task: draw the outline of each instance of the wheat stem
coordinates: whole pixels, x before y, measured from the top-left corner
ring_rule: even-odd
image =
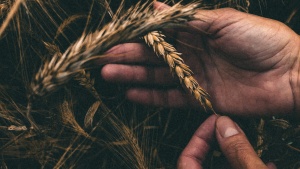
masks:
[[[84,70],[81,70],[81,71],[77,73],[74,77],[75,80],[79,81],[80,85],[84,86],[93,96],[95,99],[101,101],[100,95],[99,94],[95,88],[94,85],[94,79],[91,79],[90,74],[90,73]]]
[[[265,120],[262,118],[261,117],[259,124],[257,128],[257,147],[258,149],[256,151],[258,156],[261,157],[263,152],[263,148],[262,146],[264,143],[264,138],[263,133],[265,124]]]
[[[62,54],[62,56],[55,54],[50,61],[46,61],[39,70],[31,84],[31,95],[38,96],[44,96],[44,95],[54,91],[59,87],[68,82],[74,75],[76,73],[90,65],[90,61],[100,57],[93,57],[93,56],[102,54],[114,45],[127,41],[140,36],[150,31],[166,27],[174,26],[174,24],[183,24],[194,19],[194,15],[200,4],[193,3],[183,6],[177,4],[165,11],[152,10],[148,5],[138,5],[129,9],[127,13],[121,16],[117,19],[117,17],[111,22],[102,28],[102,29],[87,35],[83,35]]]
[[[30,124],[30,130],[34,129],[39,130],[39,129],[33,118],[31,114],[32,106],[31,98],[29,98],[28,101],[27,108],[26,117],[28,121]]]
[[[3,23],[2,24],[0,28],[0,37],[2,36],[5,30],[9,24],[11,20],[16,14],[21,4],[21,2],[22,4],[24,0],[16,0],[16,1],[10,10],[10,11],[7,16]]]
[[[77,74],[75,75],[74,79],[80,82],[80,85],[84,86],[93,96],[97,101],[89,108],[87,112],[84,120],[84,124],[86,128],[90,126],[92,126],[94,116],[100,106],[103,106],[103,103],[98,92],[97,91],[94,86],[94,79],[91,79],[90,74],[90,73],[85,71],[84,69]]]
[[[60,107],[62,121],[65,125],[70,127],[75,131],[81,135],[87,138],[92,139],[92,137],[87,133],[86,132],[77,122],[75,118],[74,114],[71,107],[71,104],[68,103],[68,101],[64,101]]]
[[[209,96],[207,92],[201,87],[193,76],[192,77],[193,73],[190,69],[189,66],[186,65],[183,60],[180,56],[181,54],[177,52],[175,48],[164,40],[165,37],[161,32],[157,31],[152,31],[143,37],[143,38],[148,45],[152,47],[157,56],[159,56],[163,58],[165,62],[169,65],[171,73],[177,75],[179,79],[181,84],[194,96],[196,100],[200,102],[201,105],[206,111],[208,107],[208,109],[215,113],[215,111],[213,110],[211,102],[209,100]]]

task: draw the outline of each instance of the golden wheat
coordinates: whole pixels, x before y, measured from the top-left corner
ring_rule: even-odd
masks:
[[[86,114],[84,122],[86,128],[92,125],[93,119],[94,116],[102,102],[99,94],[95,88],[94,85],[94,79],[91,79],[90,74],[90,73],[85,70],[81,70],[81,71],[75,74],[74,77],[75,80],[79,81],[80,85],[84,86],[93,96],[97,101],[91,105]],[[43,42],[45,47],[51,55],[56,53],[60,58],[62,55],[58,46],[51,43],[45,42]],[[59,27],[61,32],[62,32],[65,27],[72,21],[68,20],[66,24],[65,22]],[[31,115],[27,114],[27,117],[32,126],[33,124],[34,126],[34,120],[29,116]],[[73,18],[76,19],[76,18],[77,17]]]
[[[257,149],[256,151],[258,156],[261,157],[263,152],[263,147],[262,147],[264,143],[264,138],[263,133],[265,124],[265,120],[262,118],[261,118],[258,126],[257,127],[257,134],[258,132],[257,139]]]
[[[94,117],[100,106],[102,102],[101,101],[97,101],[93,103],[88,110],[85,116],[84,123],[85,128],[89,128],[87,127],[92,126]]]
[[[2,37],[5,30],[9,24],[11,20],[16,14],[19,9],[20,5],[25,1],[23,0],[16,0],[14,4],[9,11],[9,12],[6,17],[6,18],[2,24],[0,28],[0,38]],[[1,7],[1,14],[2,12],[2,8],[4,7]]]
[[[77,73],[74,77],[75,80],[79,81],[80,85],[84,86],[93,96],[96,100],[101,100],[100,97],[99,93],[97,91],[94,86],[94,79],[91,79],[90,74],[90,73],[84,70],[81,70],[81,71]]]
[[[90,73],[85,71],[84,69],[77,74],[75,75],[74,79],[80,82],[80,85],[84,86],[93,96],[96,100],[88,110],[85,117],[84,122],[85,127],[88,128],[86,127],[92,126],[93,120],[93,118],[98,109],[102,103],[102,101],[99,94],[95,88],[94,85],[94,79],[91,79],[90,74]]]
[[[192,77],[193,73],[180,56],[181,54],[177,52],[175,48],[164,40],[165,37],[161,32],[157,31],[152,31],[143,37],[145,41],[148,45],[152,47],[156,54],[158,56],[162,57],[167,64],[169,65],[171,73],[177,75],[179,79],[181,84],[194,96],[196,100],[200,102],[201,106],[206,110],[207,108],[211,110],[211,111],[215,113],[215,111],[213,110],[211,102],[209,100],[209,96],[207,92],[199,85],[195,78]]]
[[[4,168],[11,168],[4,163],[13,163],[17,160],[18,162],[25,161],[24,158],[28,158],[25,163],[26,165],[36,166],[31,164],[32,159],[36,160],[43,166],[40,168],[79,168],[83,165],[78,164],[81,162],[80,157],[87,156],[88,161],[83,161],[86,163],[92,162],[93,164],[95,158],[90,158],[90,154],[86,155],[86,149],[90,148],[89,152],[95,153],[94,148],[90,143],[81,143],[81,139],[84,131],[79,125],[76,120],[77,118],[77,109],[71,109],[71,103],[70,101],[65,109],[70,112],[65,113],[60,111],[59,112],[62,117],[67,117],[64,122],[62,129],[58,128],[53,129],[51,124],[51,130],[41,130],[43,133],[40,135],[34,132],[28,131],[24,131],[28,127],[24,126],[23,117],[23,113],[26,108],[23,104],[16,100],[17,103],[11,102],[7,102],[6,99],[11,96],[2,94],[6,91],[12,90],[12,86],[10,86],[10,83],[5,84],[5,89],[2,89],[2,84],[0,84],[0,112],[1,124],[0,128],[1,132],[3,132],[1,140],[2,144],[1,149],[2,153],[2,162],[1,166]],[[107,130],[108,135],[98,135],[97,141],[101,140],[103,137],[105,142],[102,146],[111,144],[109,148],[112,148],[113,153],[121,159],[122,165],[127,165],[131,168],[135,168],[129,166],[133,165],[137,168],[149,168],[147,164],[151,164],[152,161],[148,159],[147,152],[145,151],[147,147],[143,147],[143,139],[142,141],[138,138],[142,135],[134,127],[133,129],[122,125],[126,125],[121,120],[116,117],[109,117],[115,115],[113,114],[107,115],[103,112],[98,111],[100,104],[97,100],[96,102],[91,105],[87,112],[85,120],[85,125],[90,126],[93,122],[93,118],[95,114],[99,112],[100,116],[104,116],[102,122],[107,123],[107,125],[103,125],[99,123],[102,126],[97,126],[98,130]],[[299,162],[299,155],[295,154],[296,151],[299,154],[300,151],[298,147],[299,139],[297,139],[300,129],[299,125],[293,126],[286,121],[279,119],[273,120],[266,120],[264,125],[261,123],[252,127],[247,127],[245,132],[250,132],[257,129],[258,136],[258,140],[253,140],[253,137],[250,137],[252,143],[256,143],[259,150],[258,153],[259,154],[263,153],[263,158],[268,160],[269,154],[272,153],[271,156],[273,160],[277,161],[277,164],[282,163],[291,163],[287,165],[292,169],[292,165],[296,166]],[[20,35],[19,39],[13,39],[12,41],[8,41],[10,44],[13,40],[18,41],[20,46],[15,46],[15,49],[11,49],[22,52],[20,58],[26,60],[31,63],[35,64],[35,60],[31,60],[26,55],[26,59],[22,51],[25,46],[26,50],[38,50],[39,44],[35,43],[28,45],[31,41],[26,42],[26,36],[29,34],[35,34],[42,33],[39,35],[49,34],[47,40],[52,39],[59,38],[55,41],[62,45],[63,41],[59,41],[62,35],[60,34],[66,32],[63,29],[70,26],[70,30],[74,30],[71,27],[75,25],[67,25],[73,21],[66,21],[62,22],[62,25],[58,27],[55,25],[57,28],[57,32],[53,32],[49,29],[43,29],[42,27],[43,32],[30,32],[36,29],[30,29],[29,25],[34,27],[43,25],[33,24],[32,20],[29,18],[31,14],[33,18],[40,14],[40,12],[34,12],[32,7],[28,9],[26,8],[32,6],[27,3],[33,3],[40,4],[45,3],[49,4],[53,3],[53,9],[62,8],[54,5],[59,5],[58,1],[33,1],[25,1],[21,6],[20,14],[16,15],[16,9],[15,11],[16,19],[13,17],[11,17],[10,21],[12,25],[4,32],[0,33],[2,37],[0,37],[1,40],[5,41],[6,39],[1,39],[5,34],[9,35],[14,34],[14,26],[18,29]],[[0,17],[1,23],[5,19],[14,3],[19,0],[5,0],[0,2]],[[162,145],[163,149],[170,146],[169,142],[165,139],[163,134],[163,137],[155,140],[153,147],[149,147],[155,150],[153,154],[159,153],[157,156],[163,157],[164,155],[162,152],[160,145]],[[216,3],[222,1],[222,7],[229,5],[236,8],[241,9],[236,3],[242,2],[242,5],[248,4],[245,6],[241,6],[247,10],[249,6],[249,0],[210,0]],[[297,15],[298,5],[292,5],[299,2],[295,0],[288,3],[292,10],[290,14],[286,21],[287,23],[292,22],[288,25],[293,26],[293,20],[297,20]],[[81,80],[78,81],[84,86],[92,93],[93,93],[89,85],[93,84],[93,80],[89,77],[89,72],[85,72],[82,74],[88,74],[88,75],[83,75]],[[55,109],[51,101],[51,96],[46,102],[41,105],[34,105],[34,108],[39,110],[32,110],[40,113],[44,111],[48,112],[47,108],[42,106],[44,104],[51,103],[51,108]],[[46,48],[48,46],[48,53],[52,53],[53,55],[60,50],[54,44],[50,44],[45,44]],[[98,154],[99,163],[103,162],[104,163],[110,163],[111,161],[115,161],[115,159],[105,161],[107,160],[104,158],[111,158],[111,156],[107,155]],[[188,67],[181,68],[180,65],[176,73],[175,69],[170,68],[174,73],[172,74],[176,74],[182,75],[183,69],[192,75],[192,73],[186,70]],[[16,74],[17,71],[30,72],[31,66],[27,67],[22,65],[23,64],[16,64],[16,67],[22,66],[22,69],[16,69]],[[101,0],[96,2],[102,4],[105,8],[109,8],[108,0]],[[157,46],[157,50],[158,49],[162,51],[162,49],[166,50],[171,47],[162,43],[162,46]],[[166,164],[165,160],[162,157],[162,162],[157,163],[164,163],[159,165],[162,169],[166,165],[170,168],[169,163]],[[107,11],[109,15],[114,16],[114,19],[119,19],[119,16],[112,13],[112,11]],[[80,73],[82,75],[80,70],[69,76],[76,78]],[[53,91],[59,87],[60,85],[56,85],[53,90],[47,91],[40,96],[42,96]],[[53,26],[54,21],[50,20],[49,21],[45,20],[45,23],[50,26]],[[290,157],[296,159],[295,165],[289,160],[285,160]],[[75,98],[72,93],[72,97],[75,101],[74,104],[78,103],[81,98]],[[5,81],[5,83],[15,78],[19,78],[13,74],[9,77],[14,77]],[[148,135],[145,138],[146,142],[149,140],[154,139]],[[173,157],[168,152],[167,157],[167,161]],[[18,83],[19,87],[24,88],[24,83]],[[49,163],[57,164],[53,167],[48,167]],[[41,9],[42,5],[37,5],[31,5]],[[14,61],[14,53],[9,53],[12,54],[10,58]],[[46,78],[51,75],[46,73],[44,77],[41,78]],[[131,112],[126,105],[126,113]],[[2,62],[0,67],[7,66],[4,61],[4,65]],[[31,95],[38,95],[40,94],[36,91]],[[98,54],[102,54],[105,49],[103,48]],[[184,81],[180,80],[183,86],[186,87]],[[45,127],[44,121],[39,121],[43,126]],[[32,22],[27,25],[22,23],[27,23],[27,17],[29,22]],[[58,59],[62,59],[62,54],[59,54]],[[164,134],[167,128],[173,130],[173,128],[165,127]],[[55,78],[54,77],[52,83],[56,84]],[[58,114],[57,111],[50,112],[54,114]],[[24,167],[23,166],[24,162],[17,165]],[[83,136],[83,140],[90,140],[85,138],[85,136]],[[83,6],[88,1],[82,2]],[[53,12],[48,14],[50,15],[54,14],[55,10]],[[72,39],[72,36],[64,37]],[[175,58],[180,61],[180,58],[178,58],[174,55]],[[20,108],[15,108],[14,104],[15,104]],[[69,113],[73,113],[69,119]],[[61,157],[61,151],[65,152]],[[42,42],[43,40],[38,39],[38,42]],[[160,143],[155,143],[159,141],[164,140]],[[43,7],[43,12],[48,12],[44,9]],[[86,30],[91,30],[89,26]],[[86,51],[83,46],[82,51]],[[168,117],[168,121],[173,118]],[[81,128],[76,130],[76,126]],[[176,148],[176,150],[179,147],[175,144]],[[172,63],[172,62],[169,57],[169,62]],[[89,65],[84,65],[83,68],[84,68]],[[62,85],[68,81],[65,80]],[[96,133],[87,133],[93,135]],[[12,95],[19,94],[16,92]],[[62,122],[57,120],[57,124],[58,123]],[[78,15],[82,15],[82,13],[78,13]],[[3,72],[1,73],[11,73],[9,72]],[[22,82],[21,78],[18,82]],[[141,125],[145,125],[142,121]],[[154,165],[156,165],[156,161],[154,161]],[[27,34],[21,34],[22,29],[22,32]],[[0,71],[5,69],[0,68]],[[109,114],[112,111],[108,110]],[[69,128],[73,129],[70,132]],[[277,132],[278,127],[280,132]],[[274,136],[274,131],[277,133]],[[10,36],[8,40],[12,39]],[[50,83],[45,86],[50,85],[52,84]],[[172,137],[169,135],[168,139]],[[28,160],[30,163],[26,164]],[[65,13],[68,15],[71,13]],[[20,25],[16,26],[16,23]],[[27,73],[23,73],[24,76]],[[88,84],[82,84],[86,82]],[[60,106],[64,106],[61,103]],[[76,119],[75,119],[74,115],[76,115]],[[176,132],[177,136],[178,134],[177,130]],[[107,147],[103,148],[107,150]],[[142,36],[143,34],[137,35]],[[43,52],[37,52],[40,53],[45,53]],[[182,77],[185,75],[184,72]],[[97,167],[100,168],[104,168],[104,167]],[[32,52],[25,53],[28,54]],[[82,59],[81,57],[78,61]],[[97,99],[94,94],[93,94],[96,99]],[[149,126],[150,128],[154,126]],[[105,128],[107,126],[108,130]],[[180,54],[177,55],[180,57]],[[8,107],[1,106],[3,105]],[[14,48],[13,46],[10,48]],[[67,59],[64,61],[68,61]],[[133,121],[137,119],[133,119]],[[170,132],[166,132],[168,134]],[[146,155],[144,158],[144,154]],[[106,166],[105,164],[102,166]],[[89,15],[86,16],[90,17]],[[5,48],[4,46],[1,47]],[[6,60],[10,61],[9,59]],[[38,94],[34,93],[37,92]],[[165,141],[167,144],[166,146]],[[105,167],[108,168],[112,167]]]
[[[63,21],[63,23],[59,26],[57,30],[54,38],[52,39],[56,40],[60,34],[63,34],[64,29],[73,22],[78,19],[81,19],[87,17],[86,15],[73,15]]]
[[[67,126],[68,126],[79,134],[80,134],[85,137],[91,139],[90,135],[87,133],[85,131],[77,122],[73,113],[71,106],[68,102],[69,101],[64,101],[61,105],[60,107],[61,115],[62,122]]]
[[[87,67],[91,61],[97,58],[98,59],[102,54],[110,48],[115,45],[135,38],[150,31],[166,27],[182,24],[194,19],[194,15],[199,5],[200,4],[193,3],[183,6],[177,4],[166,11],[151,10],[148,5],[138,5],[129,9],[127,13],[114,20],[105,26],[102,29],[87,35],[83,35],[60,56],[56,53],[50,61],[46,61],[41,67],[31,84],[30,96],[43,96],[48,93],[55,91],[60,86],[68,82],[74,75],[74,74]],[[100,56],[94,56],[99,54]]]
[[[145,169],[149,167],[147,167],[147,163],[145,160],[145,156],[139,144],[139,141],[134,133],[134,131],[124,124],[115,114],[112,113],[111,112],[107,118],[105,118],[110,125],[111,123],[110,127],[114,130],[113,131],[117,133],[118,137],[119,137],[118,142],[115,141],[108,145],[112,146],[120,146],[120,148],[121,148],[124,153],[125,151],[127,155],[125,160],[134,161],[136,162],[136,166],[134,166],[135,168],[140,169]],[[118,153],[119,153],[116,148],[115,150],[117,154]],[[127,145],[130,147],[125,146],[121,146],[119,145]]]

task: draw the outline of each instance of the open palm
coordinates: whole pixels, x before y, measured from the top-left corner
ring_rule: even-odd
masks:
[[[290,113],[294,111],[297,100],[297,94],[298,90],[294,85],[297,81],[300,58],[299,50],[300,46],[300,41],[299,36],[283,24],[272,20],[236,11],[232,9],[221,9],[209,11],[199,11],[196,16],[201,20],[189,22],[189,28],[176,33],[176,48],[181,52],[186,64],[189,65],[195,74],[195,77],[203,88],[210,94],[212,103],[216,111],[229,114],[251,115],[276,114]],[[116,64],[108,64],[102,70],[102,75],[106,80],[123,83],[131,83],[136,84],[127,90],[127,96],[130,100],[145,104],[175,107],[186,106],[191,104],[197,106],[196,102],[179,88],[169,72],[169,68],[154,56],[153,52],[144,45],[136,43],[130,43],[117,46],[109,51],[113,54],[110,61]]]

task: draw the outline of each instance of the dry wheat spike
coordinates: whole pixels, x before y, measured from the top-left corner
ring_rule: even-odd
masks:
[[[199,85],[195,78],[192,77],[193,73],[180,56],[181,54],[177,52],[175,48],[164,40],[165,37],[161,32],[157,31],[153,31],[146,34],[143,38],[148,45],[152,47],[157,56],[163,57],[164,61],[169,65],[171,73],[177,75],[179,79],[181,84],[192,94],[205,110],[209,109],[214,113],[216,112],[213,110],[211,102],[209,100],[209,96],[207,92]]]
[[[79,134],[89,139],[93,140],[93,139],[78,123],[75,118],[72,108],[71,104],[67,101],[64,101],[60,106],[61,118],[64,125],[69,127],[75,131]]]
[[[90,62],[96,58],[99,59],[103,53],[113,46],[115,45],[135,38],[141,36],[147,32],[176,25],[181,25],[191,20],[195,20],[194,15],[200,4],[196,3],[190,3],[192,4],[184,5],[177,4],[165,11],[152,10],[149,5],[143,5],[139,4],[129,9],[127,13],[119,17],[114,17],[114,19],[100,30],[96,31],[93,33],[83,35],[62,54],[64,55],[55,54],[50,61],[45,62],[35,76],[31,84],[30,96],[43,96],[56,90],[61,86],[66,83],[78,72],[88,66]]]
[[[90,74],[90,73],[85,71],[84,69],[77,74],[75,75],[74,79],[78,81],[79,81],[80,85],[84,86],[93,96],[96,100],[96,102],[92,104],[92,105],[88,110],[85,117],[84,121],[84,125],[86,128],[90,126],[92,126],[93,120],[95,114],[98,110],[98,109],[102,103],[102,101],[99,94],[95,88],[94,85],[94,79],[91,79]]]
[[[91,126],[93,122],[93,118],[99,107],[102,103],[102,101],[99,94],[95,88],[94,85],[94,78],[93,80],[90,76],[90,73],[85,70],[81,70],[81,71],[76,74],[75,73],[74,79],[76,80],[90,92],[96,100],[96,102],[92,104],[92,105],[88,110],[86,114],[84,122],[85,126],[86,127]],[[44,44],[48,51],[53,54],[57,53],[60,56],[62,56],[61,51],[60,53],[59,47],[55,45],[50,43],[44,42]],[[30,122],[33,123],[34,122],[32,118],[31,120],[29,115],[28,114],[28,119],[32,121]]]
[[[99,94],[95,88],[94,86],[95,80],[90,77],[90,73],[85,70],[81,70],[81,71],[77,73],[74,77],[75,80],[79,81],[80,85],[84,86],[93,96],[95,99],[100,101],[101,99]]]
[[[257,149],[256,151],[258,156],[261,157],[263,152],[263,147],[262,147],[264,143],[264,138],[263,133],[265,125],[265,120],[262,118],[261,118],[259,123],[257,127],[257,142],[256,147],[257,145]]]

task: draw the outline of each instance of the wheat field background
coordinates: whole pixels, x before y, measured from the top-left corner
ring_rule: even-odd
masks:
[[[172,109],[139,105],[127,101],[124,95],[127,84],[111,84],[104,81],[99,74],[101,66],[93,64],[93,55],[97,59],[101,59],[103,53],[113,45],[147,35],[152,32],[152,36],[161,36],[171,45],[176,39],[153,33],[156,29],[160,29],[179,18],[188,21],[190,13],[167,20],[158,25],[152,24],[150,29],[138,29],[146,17],[141,15],[134,29],[144,33],[138,34],[130,34],[120,31],[114,35],[106,30],[101,32],[108,23],[118,24],[118,20],[133,6],[138,5],[130,11],[147,14],[152,11],[151,6],[152,1],[132,0],[88,0],[84,1],[50,0],[41,1],[37,0],[0,0],[0,131],[0,168],[6,169],[25,168],[135,168],[176,168],[177,159],[183,149],[198,126],[211,113],[201,112],[191,109]],[[280,168],[300,168],[300,129],[299,122],[289,119],[278,117],[260,119],[256,118],[246,119],[239,117],[232,117],[240,124],[258,153],[265,162],[272,161]],[[300,1],[296,0],[208,0],[198,1],[182,0],[181,4],[199,3],[201,8],[210,9],[230,7],[246,12],[278,20],[286,24],[299,34],[300,30]],[[219,168],[226,162],[217,145],[212,145],[213,149],[208,156],[206,168]],[[208,104],[207,108],[211,109],[203,91],[199,88],[202,104]],[[170,49],[171,54],[176,52],[171,47],[162,49],[158,47],[153,49],[157,51]],[[94,44],[94,37],[100,34],[107,39],[102,38]],[[167,4],[174,5],[178,1],[170,0]],[[72,54],[78,56],[77,59],[67,56]],[[88,35],[84,40],[80,41],[83,34]],[[93,52],[92,56],[85,58],[86,54]],[[148,45],[153,46],[152,41],[148,39]],[[192,79],[187,72],[184,76]],[[176,7],[174,13],[181,9]],[[183,71],[190,72],[183,67]]]

